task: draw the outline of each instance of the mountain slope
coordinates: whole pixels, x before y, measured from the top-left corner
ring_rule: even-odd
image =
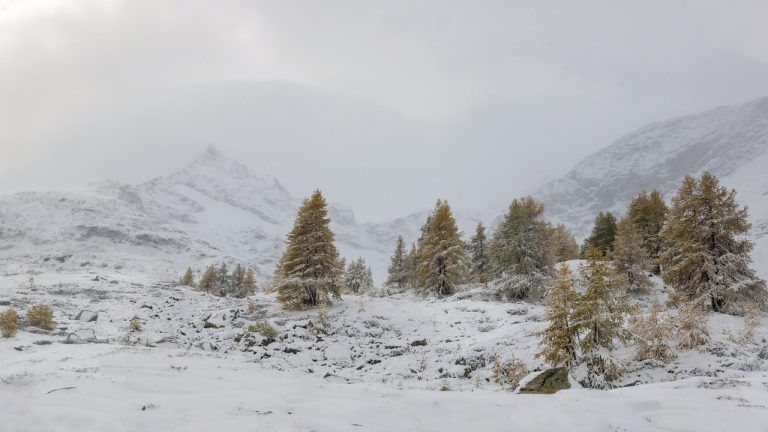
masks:
[[[720,177],[723,185],[737,189],[739,201],[751,207],[750,216],[754,225],[752,235],[759,245],[754,257],[760,257],[764,277],[768,271],[768,265],[762,257],[768,250],[768,183],[765,179],[768,171],[768,97],[741,105],[717,108],[700,114],[682,117],[649,125],[618,139],[614,143],[581,161],[564,177],[547,184],[536,193],[546,204],[549,218],[568,225],[578,238],[588,235],[596,212],[607,210],[622,215],[628,202],[642,190],[657,188],[669,199],[674,194],[682,178],[687,174],[696,175],[708,170]]]
[[[243,165],[227,158],[212,147],[187,167],[175,173],[134,186],[111,182],[100,183],[81,193],[45,192],[25,192],[0,197],[0,270],[11,273],[32,271],[40,267],[68,268],[95,267],[107,270],[135,270],[147,272],[159,277],[174,277],[188,265],[198,268],[222,260],[241,263],[254,267],[262,280],[270,278],[283,247],[283,242],[293,223],[300,201],[291,195],[275,178],[253,174]],[[341,255],[350,259],[362,256],[370,263],[378,280],[385,279],[388,260],[398,235],[403,235],[408,242],[415,241],[427,212],[421,212],[386,223],[358,223],[352,211],[333,203],[329,211]],[[471,229],[478,220],[459,215],[460,226]]]

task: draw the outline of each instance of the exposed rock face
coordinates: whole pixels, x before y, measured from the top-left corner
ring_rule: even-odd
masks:
[[[544,371],[520,389],[519,393],[524,394],[553,394],[560,390],[569,389],[570,385],[568,378],[568,373],[567,368],[555,368]]]

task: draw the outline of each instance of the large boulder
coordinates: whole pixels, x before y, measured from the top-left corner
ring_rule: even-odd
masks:
[[[522,394],[552,394],[557,392],[557,391],[570,388],[570,383],[568,379],[568,372],[566,368],[561,367],[546,370],[538,375],[525,385],[519,392]]]

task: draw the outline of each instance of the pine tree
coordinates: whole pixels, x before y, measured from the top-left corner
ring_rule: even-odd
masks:
[[[554,258],[549,254],[548,239],[549,224],[543,220],[544,206],[531,197],[513,200],[504,219],[495,232],[490,244],[489,251],[493,274],[500,288],[506,292],[507,297],[514,299],[525,298],[532,292],[543,288],[549,280],[553,272]]]
[[[248,268],[245,273],[243,284],[245,290],[247,294],[245,295],[251,295],[255,293],[257,288],[254,272],[252,268]]]
[[[248,296],[252,291],[246,286],[246,272],[240,264],[237,264],[230,277],[230,287],[228,293],[230,295],[237,298],[243,298]]]
[[[555,262],[561,262],[576,259],[579,257],[579,246],[572,235],[563,224],[558,224],[550,229],[549,234],[549,244],[550,254]]]
[[[659,234],[664,224],[668,209],[660,192],[654,190],[649,193],[644,191],[631,201],[628,208],[628,216],[640,233],[643,243],[646,252],[653,264],[653,272],[658,275],[660,272],[659,259],[662,246]]]
[[[344,274],[344,285],[355,294],[368,292],[373,286],[372,270],[366,264],[365,260],[361,257],[350,262]]]
[[[386,284],[388,286],[393,286],[399,289],[404,288],[407,282],[408,276],[407,272],[408,272],[406,259],[405,245],[402,236],[398,236],[396,247],[391,260],[388,270],[388,278]]]
[[[753,244],[746,236],[750,226],[746,207],[739,207],[735,197],[736,192],[720,186],[716,177],[706,171],[698,180],[687,175],[672,202],[672,207],[668,213],[665,226],[660,235],[665,247],[661,257],[664,281],[676,288],[676,299],[693,302],[704,298],[715,312],[740,312],[748,301],[764,306],[768,297],[766,282],[760,279],[750,267]]]
[[[612,213],[608,212],[600,212],[596,217],[594,226],[590,236],[586,239],[582,249],[581,255],[586,258],[589,253],[589,249],[596,248],[600,251],[603,256],[609,255],[613,247],[617,228],[616,225],[616,220]]]
[[[629,218],[625,217],[620,220],[617,226],[617,232],[611,256],[614,265],[619,273],[624,277],[630,291],[635,292],[647,292],[651,285],[651,282],[647,274],[650,269],[651,263],[646,250],[643,245],[643,240],[641,234]]]
[[[194,274],[191,268],[189,266],[188,268],[184,274],[180,279],[180,285],[184,286],[193,287],[194,287],[195,282],[194,281]]]
[[[552,287],[548,290],[546,300],[546,313],[545,317],[548,322],[547,328],[540,334],[542,338],[540,344],[542,348],[536,357],[541,357],[546,362],[555,367],[563,366],[571,370],[576,359],[579,329],[572,320],[573,308],[578,299],[578,295],[574,288],[576,283],[567,264],[563,263],[558,269],[557,277]]]
[[[304,201],[297,215],[294,227],[287,237],[286,248],[280,261],[279,276],[275,283],[278,291],[278,299],[286,308],[293,309],[323,305],[330,302],[331,297],[340,298],[340,280],[341,272],[339,255],[334,242],[334,235],[330,228],[326,200],[319,191],[315,191],[312,196]]]
[[[216,268],[214,265],[210,265],[202,275],[198,285],[198,290],[208,293],[214,293],[217,283],[217,279],[218,273]]]
[[[640,360],[651,359],[661,361],[666,363],[674,357],[674,353],[669,344],[674,326],[668,317],[664,317],[660,303],[654,303],[650,310],[647,314],[636,316],[631,322],[631,330],[633,337],[637,344],[635,359]]]
[[[418,252],[419,262],[417,270],[421,287],[424,291],[443,296],[452,294],[456,288],[464,279],[467,272],[464,249],[457,226],[447,202],[438,200],[434,211],[428,221]]]
[[[474,282],[482,284],[486,284],[490,279],[490,260],[488,255],[485,228],[481,222],[477,224],[475,235],[471,238],[469,247],[470,255],[470,274]]]

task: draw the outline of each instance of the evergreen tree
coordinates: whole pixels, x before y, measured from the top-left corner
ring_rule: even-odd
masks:
[[[214,293],[219,296],[226,296],[232,289],[232,280],[227,267],[226,263],[222,262],[222,263],[218,269],[217,272],[216,284],[214,289]]]
[[[597,248],[603,256],[609,255],[613,247],[617,229],[616,220],[612,213],[608,212],[600,212],[596,217],[594,226],[590,236],[586,239],[581,253],[582,257],[586,258],[591,248]]]
[[[202,275],[198,285],[198,290],[208,293],[214,293],[216,289],[218,272],[214,265],[210,265]]]
[[[579,329],[572,320],[573,308],[578,299],[578,295],[574,288],[576,283],[567,264],[563,263],[559,266],[557,276],[552,287],[548,290],[546,300],[546,313],[545,317],[548,322],[548,326],[541,334],[542,338],[540,344],[542,348],[536,357],[542,357],[544,361],[555,367],[563,366],[571,370],[576,360]]]
[[[509,298],[518,299],[527,297],[533,290],[541,289],[549,280],[553,272],[552,266],[554,259],[549,253],[548,238],[549,224],[543,220],[544,206],[530,197],[513,200],[506,215],[494,234],[489,249],[489,254],[494,277],[502,290],[504,290]]]
[[[390,286],[394,286],[400,289],[404,288],[407,282],[408,277],[407,260],[405,249],[405,245],[402,236],[398,236],[396,247],[391,260],[388,270],[388,277],[386,285]]]
[[[626,339],[627,335],[622,332],[624,321],[624,315],[629,312],[629,307],[623,291],[623,283],[616,273],[604,259],[599,249],[593,247],[589,252],[586,264],[581,265],[580,270],[581,284],[585,287],[585,292],[579,301],[574,313],[577,323],[584,333],[581,343],[581,348],[584,353],[589,353],[602,348],[612,350],[616,339]]]
[[[239,263],[238,263],[233,271],[232,270],[230,285],[231,283],[232,288],[231,292],[235,292],[237,297],[244,297],[243,292],[244,294],[245,289],[244,285],[245,279],[245,271]]]
[[[188,268],[184,274],[180,279],[180,285],[185,286],[194,287],[195,282],[194,281],[194,274],[190,266]]]
[[[485,228],[482,223],[478,223],[475,234],[471,239],[469,248],[470,254],[470,274],[474,282],[482,284],[486,284],[490,279],[490,260],[488,255]]]
[[[579,257],[579,246],[578,244],[572,235],[563,224],[558,224],[550,229],[549,234],[549,244],[550,254],[555,262],[561,262],[576,259]]]
[[[417,247],[415,243],[412,243],[410,250],[406,256],[406,286],[410,288],[414,288],[418,286],[419,282],[418,268],[419,264],[419,256]]]
[[[689,301],[680,306],[677,319],[678,323],[678,329],[677,333],[678,341],[678,346],[683,349],[691,349],[706,344],[710,339],[710,335],[707,324],[707,313],[701,301],[693,300],[695,301]]]
[[[344,283],[347,288],[354,293],[363,293],[369,291],[373,286],[373,280],[372,271],[363,258],[359,258],[349,263],[344,275]]]
[[[630,310],[623,288],[623,283],[612,268],[605,260],[599,249],[592,247],[588,253],[588,262],[580,267],[580,283],[586,290],[577,303],[574,313],[574,319],[582,334],[580,345],[583,361],[586,367],[586,376],[581,382],[584,386],[592,388],[606,388],[621,377],[623,371],[611,354],[613,350],[616,339],[626,341],[629,335],[623,331],[624,317]]]
[[[746,236],[750,226],[746,207],[739,207],[735,197],[736,192],[720,186],[717,177],[707,172],[698,180],[687,175],[672,202],[661,237],[665,247],[661,257],[664,280],[675,288],[677,300],[691,301],[706,300],[715,312],[739,312],[748,301],[764,306],[768,297],[765,281],[761,280],[750,267],[751,262],[750,253],[754,245]]]
[[[647,274],[650,269],[650,260],[643,245],[643,240],[641,234],[629,218],[626,217],[621,219],[617,225],[617,232],[611,256],[613,263],[617,270],[625,279],[630,291],[637,292],[645,292],[651,287],[651,282]]]
[[[628,216],[640,233],[643,243],[646,252],[653,264],[653,271],[656,275],[660,273],[659,258],[662,246],[659,234],[663,226],[668,209],[660,192],[653,190],[650,194],[644,191],[631,201],[628,208]]]
[[[247,293],[246,296],[251,295],[255,293],[257,288],[254,272],[252,268],[248,268],[245,273],[243,284],[244,288]]]
[[[632,338],[637,342],[635,359],[640,360],[651,359],[661,361],[666,363],[674,357],[674,353],[669,344],[674,326],[668,317],[664,317],[661,307],[659,303],[655,303],[647,314],[639,316],[632,320],[631,325]]]
[[[311,197],[305,200],[298,212],[294,226],[287,238],[287,245],[280,262],[279,275],[276,285],[279,300],[286,308],[293,309],[311,307],[330,302],[331,297],[340,298],[340,280],[341,272],[339,255],[334,242],[334,236],[330,228],[326,200],[319,191],[315,191]]]
[[[421,288],[426,291],[434,293],[440,296],[451,295],[463,280],[467,272],[464,249],[457,226],[447,202],[438,200],[434,211],[428,221],[418,252],[419,264],[417,269]]]

